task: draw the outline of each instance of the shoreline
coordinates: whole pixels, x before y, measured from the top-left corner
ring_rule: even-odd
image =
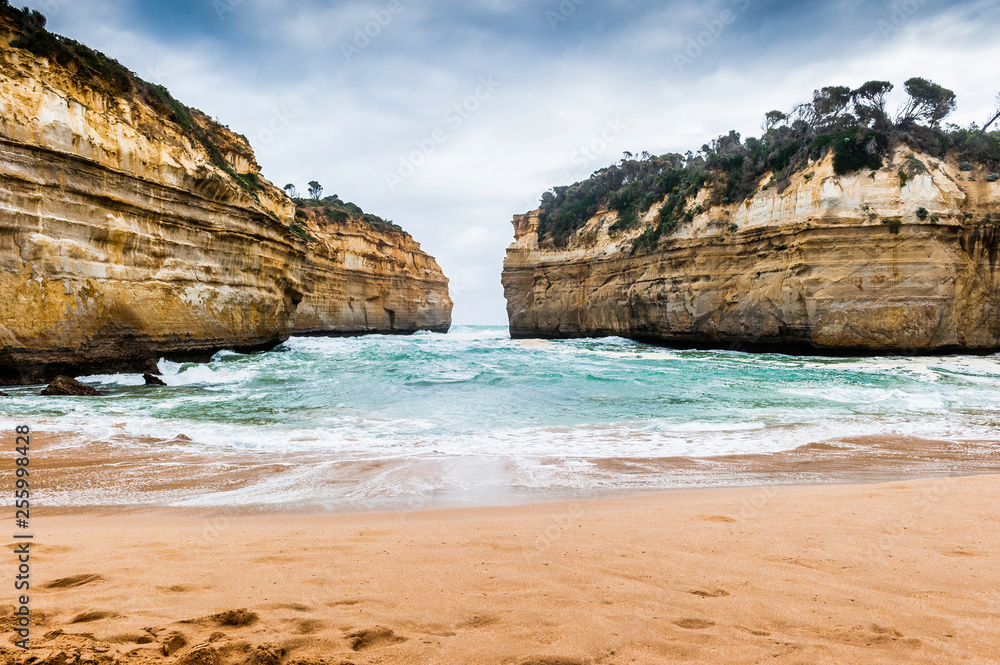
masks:
[[[846,438],[833,442],[810,443],[785,451],[703,457],[579,457],[545,458],[443,454],[356,458],[333,451],[290,452],[220,449],[183,438],[134,438],[123,432],[88,442],[77,433],[32,432],[33,503],[39,514],[60,515],[95,509],[129,514],[151,510],[205,510],[223,514],[355,514],[483,507],[512,507],[573,501],[604,501],[678,491],[852,485],[1000,474],[1000,442],[987,440],[949,441],[900,436]],[[0,474],[13,470],[12,459],[0,459]],[[536,470],[554,475],[535,478],[524,473]]]
[[[1000,474],[871,484],[774,486],[667,491],[623,498],[395,513],[231,515],[161,508],[140,513],[91,510],[72,515],[37,515],[34,611],[44,620],[32,632],[32,644],[41,651],[90,654],[95,662],[148,663],[164,661],[164,645],[174,639],[170,662],[195,663],[486,663],[583,665],[696,661],[723,662],[988,662],[1000,649],[1000,597],[1000,570],[994,565],[1000,548]],[[0,657],[16,663],[6,639]],[[5,559],[2,575],[14,570]]]
[[[678,494],[690,494],[761,491],[765,494],[799,490],[871,487],[910,483],[928,483],[961,479],[1000,478],[1000,471],[968,472],[902,477],[890,475],[874,478],[860,478],[853,481],[836,478],[815,479],[811,481],[795,480],[769,480],[755,483],[677,486],[656,488],[611,490],[556,497],[528,497],[507,503],[491,503],[471,504],[450,503],[434,504],[431,500],[399,501],[387,507],[359,507],[355,504],[339,504],[334,507],[312,502],[301,506],[279,504],[206,505],[202,506],[93,504],[85,505],[37,505],[32,510],[40,519],[73,517],[146,516],[184,519],[229,518],[336,518],[359,517],[385,518],[393,516],[472,511],[539,509],[584,504],[598,504],[663,499]]]

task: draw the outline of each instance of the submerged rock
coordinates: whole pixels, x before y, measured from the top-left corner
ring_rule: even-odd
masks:
[[[101,396],[99,392],[91,386],[87,386],[72,378],[64,376],[59,376],[48,385],[40,394],[44,396]]]
[[[143,375],[145,385],[160,386],[165,386],[167,385],[163,380],[152,374],[147,373]]]

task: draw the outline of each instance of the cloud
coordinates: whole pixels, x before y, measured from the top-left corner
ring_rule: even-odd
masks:
[[[164,4],[131,0],[28,0],[28,4],[50,14],[50,28],[104,51],[144,77],[165,84],[180,99],[207,112],[251,139],[267,177],[280,185],[319,179],[327,190],[401,224],[438,260],[452,279],[457,323],[506,323],[499,277],[512,215],[533,208],[544,188],[581,179],[618,159],[622,151],[685,152],[733,128],[746,135],[756,134],[765,111],[789,108],[826,84],[856,85],[873,78],[901,81],[918,74],[955,89],[960,99],[956,122],[982,121],[997,91],[980,73],[1000,56],[993,34],[993,0],[941,3],[930,0],[798,2],[778,0],[717,0],[705,3],[577,0],[398,1],[346,2],[255,0],[180,0]],[[445,133],[411,176],[392,188],[386,179],[439,131]],[[455,106],[475,96],[485,76],[501,84],[455,121]],[[691,61],[679,66],[678,53]]]

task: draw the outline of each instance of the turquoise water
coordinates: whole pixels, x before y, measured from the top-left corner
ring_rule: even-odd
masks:
[[[420,334],[411,337],[295,338],[272,352],[246,356],[223,352],[207,364],[159,363],[168,387],[145,387],[137,375],[83,378],[106,395],[100,399],[42,398],[35,388],[6,389],[13,397],[0,400],[0,427],[28,421],[37,429],[72,433],[53,449],[53,455],[99,449],[111,464],[115,456],[154,455],[165,466],[218,464],[220,472],[277,464],[281,470],[217,487],[145,493],[120,500],[170,504],[378,502],[382,499],[443,498],[460,503],[487,503],[529,497],[745,481],[750,468],[772,480],[797,480],[810,474],[799,466],[784,479],[772,461],[794,453],[801,462],[814,447],[819,457],[869,456],[878,450],[907,448],[907,441],[935,441],[945,461],[924,473],[973,471],[993,465],[1000,422],[1000,357],[836,359],[703,351],[677,351],[619,339],[551,341],[511,340],[503,327],[457,327],[450,335]],[[48,491],[55,504],[89,503],[70,481]],[[743,463],[710,461],[734,455],[754,456]]]

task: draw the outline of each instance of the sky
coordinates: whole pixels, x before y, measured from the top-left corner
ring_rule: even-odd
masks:
[[[984,122],[999,91],[1000,0],[829,0],[814,3],[777,0],[656,1],[650,0],[380,0],[353,2],[326,0],[20,0],[49,16],[48,28],[104,52],[149,81],[165,85],[176,98],[209,114],[250,139],[265,176],[280,187],[293,182],[302,193],[310,181],[406,228],[441,265],[451,282],[455,324],[506,324],[506,314],[500,278],[505,250],[513,239],[512,216],[533,210],[546,189],[580,180],[621,158],[622,152],[683,153],[735,128],[744,136],[759,135],[763,114],[772,109],[788,111],[827,84],[855,86],[872,79],[893,81],[899,89],[910,76],[923,76],[956,91],[959,104],[952,123]]]

